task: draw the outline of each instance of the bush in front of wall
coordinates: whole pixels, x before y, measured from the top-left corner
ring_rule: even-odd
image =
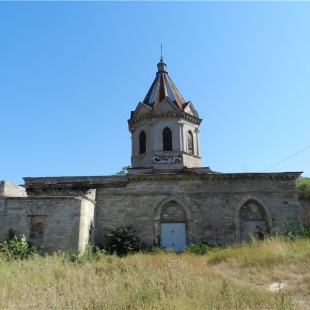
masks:
[[[212,250],[213,248],[213,247],[210,243],[206,242],[207,243],[189,244],[189,245],[185,247],[185,252],[188,252],[193,253],[197,255],[203,255]]]
[[[0,250],[3,255],[7,260],[18,259],[25,259],[31,256],[36,253],[37,253],[37,251],[36,247],[29,242],[26,238],[25,235],[21,235],[20,238],[17,237],[14,230],[10,229],[8,232],[8,239],[2,243],[0,245]]]
[[[118,227],[114,227],[107,235],[107,240],[104,247],[108,254],[115,254],[119,256],[125,256],[129,254],[141,251],[145,249],[145,247],[141,239],[137,236],[135,234],[131,227],[120,226]]]
[[[306,226],[302,225],[302,229],[305,237],[310,239],[310,228]]]
[[[295,225],[292,223],[288,221],[286,221],[282,223],[280,227],[280,234],[284,236],[287,239],[291,241],[294,241],[298,236],[298,231]]]
[[[295,224],[289,221],[285,221],[279,225],[280,226],[272,229],[268,228],[270,227],[265,227],[263,228],[259,226],[255,226],[260,229],[257,233],[256,231],[252,236],[256,236],[258,240],[263,240],[273,238],[282,237],[290,241],[293,241],[298,238],[298,234],[299,234],[298,230],[295,225]]]

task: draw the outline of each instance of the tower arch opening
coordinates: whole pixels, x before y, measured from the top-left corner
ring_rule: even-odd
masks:
[[[193,139],[193,135],[191,131],[189,130],[187,133],[187,150],[189,154],[194,154],[194,148]]]
[[[139,154],[143,154],[146,153],[146,136],[145,131],[142,130],[139,135]]]
[[[163,139],[163,151],[171,151],[173,150],[172,139],[172,132],[170,128],[166,127],[165,127],[162,133]]]

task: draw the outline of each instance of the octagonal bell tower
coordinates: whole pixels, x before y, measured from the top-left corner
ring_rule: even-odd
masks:
[[[193,105],[190,101],[186,102],[170,78],[166,69],[166,65],[161,57],[160,61],[157,65],[158,69],[156,76],[152,84],[143,101],[138,104],[135,110],[131,112],[131,116],[128,121],[129,127],[132,137],[132,155],[131,160],[132,168],[139,169],[145,169],[180,170],[185,167],[189,168],[200,167],[200,152],[198,134],[201,121]]]

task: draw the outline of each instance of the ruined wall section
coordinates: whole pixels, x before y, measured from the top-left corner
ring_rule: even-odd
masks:
[[[156,210],[163,201],[176,200],[189,210],[190,216],[186,224],[187,234],[187,243],[194,243],[208,241],[215,243],[228,243],[236,241],[239,237],[237,232],[239,223],[238,211],[247,200],[256,199],[269,210],[269,220],[272,227],[279,225],[287,220],[293,223],[300,229],[300,216],[298,200],[295,185],[295,176],[285,177],[287,176],[276,177],[251,174],[225,174],[193,175],[187,174],[165,175],[129,175],[127,187],[102,187],[97,189],[96,226],[96,243],[103,244],[106,233],[114,226],[132,226],[136,232],[144,241],[150,245],[155,241],[155,216]]]
[[[27,196],[26,189],[23,187],[7,181],[1,181],[0,186],[0,196],[7,197],[25,197]]]
[[[23,234],[44,252],[62,251],[69,252],[77,252],[84,243],[79,241],[81,237],[87,239],[85,230],[83,236],[80,235],[81,227],[81,223],[87,222],[93,211],[93,204],[89,199],[69,197],[10,197],[6,198],[0,198],[0,242],[4,241],[7,237],[7,233],[10,228],[14,229],[18,236]]]
[[[123,176],[96,176],[92,177],[84,176],[79,177],[45,177],[29,178],[31,177],[24,178],[25,183],[24,187],[26,188],[28,196],[34,197],[57,196],[63,196],[82,197],[89,194],[89,189],[96,189],[99,185],[106,184],[115,184],[119,183],[126,182]]]

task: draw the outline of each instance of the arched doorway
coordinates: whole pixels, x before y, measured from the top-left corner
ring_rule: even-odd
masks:
[[[252,199],[245,202],[239,210],[240,240],[243,241],[250,241],[251,235],[255,235],[268,227],[268,223],[266,213],[263,207],[260,203]]]
[[[160,245],[167,249],[174,251],[182,251],[185,247],[188,242],[192,242],[191,238],[192,234],[192,221],[190,209],[186,205],[182,200],[175,197],[172,198],[168,198],[162,201],[155,210],[154,218],[155,232],[155,239],[160,239]]]
[[[171,201],[164,206],[161,212],[160,220],[161,228],[161,245],[165,248],[175,251],[180,251],[184,249],[186,244],[186,219],[185,214],[181,206],[175,201]]]

